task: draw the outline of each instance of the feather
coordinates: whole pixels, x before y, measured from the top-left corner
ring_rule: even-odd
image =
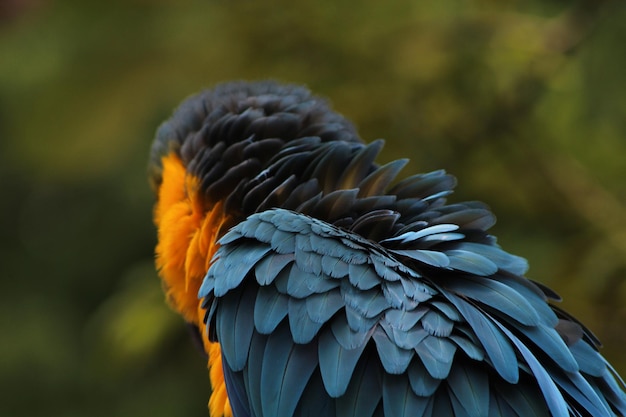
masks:
[[[390,183],[395,179],[397,175],[406,165],[409,162],[408,159],[399,159],[386,164],[371,173],[358,184],[357,188],[359,188],[359,197],[377,195],[382,195]]]
[[[551,307],[546,301],[547,299],[541,290],[533,283],[525,278],[508,274],[498,274],[497,279],[499,282],[512,288],[525,298],[536,312],[542,324],[549,327],[554,327],[558,324],[558,319]]]
[[[456,349],[456,346],[444,338],[441,338],[433,336],[427,336],[420,343],[415,346],[415,350],[422,361],[425,367],[433,378],[441,379],[446,378],[449,374]]]
[[[367,318],[373,318],[378,316],[385,310],[391,306],[388,300],[379,289],[374,289],[363,291],[354,288],[345,281],[342,281],[341,289],[341,293],[346,304],[364,317]]]
[[[386,239],[379,243],[385,243],[394,242],[398,241],[403,244],[410,242],[414,242],[427,236],[440,234],[443,233],[458,230],[460,226],[453,224],[439,224],[424,228],[418,231],[414,231],[406,232],[398,236]]]
[[[261,285],[269,285],[285,267],[287,265],[295,259],[294,254],[269,254],[260,260],[254,267],[256,280]]]
[[[411,387],[411,388],[415,394],[421,397],[427,397],[433,395],[441,383],[441,379],[434,378],[427,370],[421,360],[413,360],[407,369],[407,373]]]
[[[300,344],[310,343],[318,333],[323,324],[312,320],[307,313],[306,301],[293,298],[290,298],[288,302],[288,311],[289,327],[291,331],[294,342]]]
[[[421,238],[419,242],[419,247],[423,249],[427,249],[438,244],[442,243],[455,241],[464,239],[466,236],[461,233],[438,233]]]
[[[496,384],[492,385],[493,389],[496,395],[491,396],[497,400],[498,407],[504,412],[501,415],[507,416],[524,417],[552,417],[545,402],[537,394],[534,384],[531,389],[526,381],[518,385],[500,384]],[[492,405],[491,410],[496,409]]]
[[[419,308],[411,310],[395,309],[390,309],[385,312],[385,320],[390,326],[401,331],[406,331],[414,327],[417,323],[429,310],[426,308]]]
[[[254,231],[253,237],[260,242],[266,243],[270,243],[274,234],[275,234],[276,230],[275,226],[271,223],[266,221],[261,221]]]
[[[349,163],[345,168],[342,175],[337,181],[337,188],[344,189],[356,188],[359,183],[368,173],[376,157],[384,145],[384,141],[380,140],[376,140],[365,146],[352,157]]]
[[[286,198],[286,196],[291,194],[297,183],[297,179],[295,175],[291,175],[284,181],[271,190],[262,201],[256,207],[256,211],[260,211],[267,210],[280,205],[282,201]]]
[[[495,369],[504,380],[512,384],[517,383],[519,378],[518,367],[518,362],[514,351],[509,341],[487,316],[482,312],[467,302],[445,291],[444,294],[459,311],[469,324],[485,350]]]
[[[357,189],[350,189],[348,190],[336,190],[324,195],[320,201],[315,206],[311,212],[311,216],[317,218],[325,219],[331,222],[339,218],[344,213],[349,212],[350,207],[354,204],[359,190]]]
[[[606,368],[599,385],[602,389],[603,394],[606,398],[618,412],[618,414],[623,416],[626,415],[626,394],[623,390],[625,385],[622,379],[611,365],[607,363],[607,368]],[[620,385],[616,382],[616,378],[619,381]]]
[[[259,287],[256,300],[254,307],[254,323],[257,331],[263,334],[269,334],[275,330],[278,325],[286,316],[288,312],[288,301],[289,297],[278,292],[275,288],[269,287]]]
[[[417,325],[405,331],[402,331],[396,328],[386,325],[384,322],[380,324],[387,332],[396,345],[401,348],[411,350],[420,344],[422,340],[429,336],[428,332],[419,325]]]
[[[373,288],[381,283],[381,278],[377,275],[375,271],[371,266],[372,265],[350,263],[348,266],[348,274],[349,282],[356,287],[361,290],[368,290]]]
[[[218,240],[218,243],[223,246],[231,243],[239,239],[243,236],[243,233],[240,231],[243,226],[246,222],[243,222],[238,225],[230,230],[222,237]],[[254,222],[254,220],[249,220],[250,222]]]
[[[496,264],[486,257],[470,251],[455,249],[445,251],[445,253],[449,259],[449,268],[474,274],[480,276],[489,276],[494,274],[498,271],[498,267]]]
[[[373,416],[380,404],[382,396],[382,389],[381,384],[382,376],[380,366],[374,354],[362,354],[360,359],[356,367],[352,373],[352,377],[345,394],[337,399],[336,405],[337,415],[344,417],[369,417]],[[319,412],[318,416],[325,415]]]
[[[283,231],[275,229],[270,241],[272,249],[281,254],[293,254],[295,250],[295,237],[293,233]]]
[[[534,326],[540,323],[540,319],[536,312],[525,298],[512,288],[495,280],[469,276],[465,276],[460,279],[448,280],[445,285],[457,294],[470,298],[480,303],[493,308],[503,313],[522,324],[529,326]]]
[[[408,299],[405,294],[403,285],[400,282],[394,281],[390,282],[384,282],[381,286],[382,288],[385,302],[387,306],[395,308],[400,308],[408,302]],[[383,297],[379,297],[382,299]]]
[[[261,392],[262,415],[276,417],[291,417],[303,392],[317,365],[317,348],[314,344],[310,345],[302,345],[291,342],[292,338],[286,326],[282,325],[268,337],[263,359],[260,384]]]
[[[569,417],[568,406],[565,400],[547,371],[527,347],[505,327],[496,321],[495,323],[516,347],[530,368],[543,394],[547,405],[554,417]]]
[[[437,219],[437,223],[448,223],[457,224],[464,229],[487,230],[495,224],[495,217],[487,208],[471,208],[468,203],[462,210],[452,212],[441,216]],[[453,208],[462,207],[461,205],[451,205],[447,208]]]
[[[234,415],[238,417],[251,417],[244,379],[239,373],[235,374],[227,365],[223,367],[224,380],[228,397],[229,403]]]
[[[436,292],[431,288],[424,283],[416,279],[409,279],[401,278],[400,280],[405,294],[411,299],[420,303],[431,299]]]
[[[346,305],[345,309],[346,317],[348,325],[353,331],[358,332],[367,332],[377,323],[379,319],[378,317],[368,318],[364,316],[359,312],[350,306]]]
[[[412,390],[406,377],[402,376],[386,374],[383,379],[382,387],[382,391],[384,410],[385,416],[404,417],[419,417],[432,416],[432,401],[433,397],[419,396]]]
[[[485,352],[482,347],[475,344],[468,339],[459,335],[451,334],[450,339],[456,343],[458,347],[459,347],[465,352],[467,356],[474,360],[480,361],[484,360],[484,356]]]
[[[455,416],[455,413],[452,402],[453,398],[444,390],[438,390],[433,397],[433,408],[432,415],[433,417],[444,416]],[[459,417],[463,416],[461,414]]]
[[[500,397],[495,395],[492,391],[490,394],[490,406],[488,412],[488,417],[529,417],[527,416],[518,414],[506,401]]]
[[[339,291],[337,290],[330,291],[318,294],[313,294],[306,298],[305,302],[308,316],[314,321],[321,324],[328,322],[332,316],[344,306],[344,302]]]
[[[471,416],[487,416],[489,408],[489,384],[488,377],[486,373],[469,364],[460,364],[453,367],[446,381],[447,381],[450,393],[459,401],[452,404],[456,415],[460,416],[464,414]]]
[[[398,255],[404,256],[425,264],[431,266],[439,268],[446,268],[450,265],[450,260],[446,254],[441,252],[428,250],[390,250],[391,253]]]
[[[347,322],[347,318],[342,315],[338,315],[332,320],[331,327],[332,333],[337,342],[346,350],[352,350],[364,346],[370,338],[373,330],[369,329],[365,331],[356,331],[351,329]]]
[[[449,303],[441,301],[434,301],[429,304],[445,315],[449,319],[453,321],[457,322],[461,321],[461,317],[458,311]]]
[[[610,416],[612,413],[609,406],[604,399],[601,399],[594,390],[587,380],[581,376],[579,372],[568,373],[566,376],[559,372],[551,373],[551,376],[559,387],[561,387],[568,396],[579,404],[593,416]]]
[[[336,403],[335,399],[329,396],[324,386],[321,376],[319,366],[313,374],[304,390],[293,416],[304,417],[336,416]]]
[[[389,194],[397,195],[398,199],[413,198],[418,198],[422,199],[430,195],[443,191],[451,190],[456,185],[456,179],[450,175],[446,174],[445,170],[439,170],[431,172],[413,175],[399,182],[389,190]]]
[[[340,278],[344,277],[348,275],[348,264],[344,262],[339,258],[334,257],[327,255],[323,255],[321,260],[321,264],[322,272],[327,275],[334,278]]]
[[[216,277],[214,293],[216,297],[220,297],[230,290],[240,285],[247,274],[261,258],[262,258],[271,250],[268,246],[250,243],[240,243],[231,250],[223,252],[218,260],[210,267],[210,273]]]
[[[256,295],[256,289],[249,285],[244,288],[240,288],[233,291],[223,300],[220,300],[217,310],[217,332],[219,341],[222,347],[222,354],[232,370],[237,371],[241,371],[246,364],[253,332],[254,330],[254,310]]]
[[[247,366],[243,370],[250,407],[254,417],[263,415],[263,409],[261,393],[261,385],[263,366],[267,344],[268,336],[254,332],[251,342],[250,347],[248,362]]]
[[[316,234],[311,234],[309,238],[311,246],[310,250],[315,252],[321,255],[326,255],[337,258],[341,258],[345,253],[347,249],[339,240],[325,236],[321,236]]]
[[[414,351],[398,347],[380,327],[377,327],[372,334],[381,362],[387,373],[394,374],[399,374],[405,372],[411,360],[414,355]]]
[[[287,284],[286,288],[287,294],[292,297],[302,299],[311,296],[315,291],[311,289],[310,285],[307,285],[307,282],[310,277],[315,277],[316,275],[312,273],[303,272],[295,265],[291,267],[287,280]],[[313,278],[314,280],[317,278]]]
[[[375,271],[377,275],[387,281],[396,281],[400,279],[400,275],[395,271],[387,265],[385,263],[385,258],[384,256],[372,254],[370,258]]]
[[[342,346],[333,335],[331,331],[325,330],[320,335],[318,345],[318,349],[319,365],[324,385],[329,395],[334,398],[342,396],[345,392],[351,379],[353,379],[353,372],[360,357],[366,345],[364,342],[353,349],[347,349]]]
[[[215,278],[210,269],[205,276],[198,292],[198,298],[202,299],[207,297],[208,295],[213,293],[215,284]],[[203,308],[207,308],[204,306],[203,304]]]
[[[606,368],[604,363],[600,354],[587,343],[582,340],[580,340],[569,347],[572,354],[580,367],[580,370],[585,373],[596,377],[600,377]]]
[[[536,326],[515,326],[526,336],[550,358],[565,371],[573,373],[578,372],[579,368],[578,364],[571,352],[557,332],[553,329],[542,325]]]
[[[448,319],[442,314],[439,313],[435,310],[431,310],[421,319],[421,323],[424,329],[430,334],[434,336],[441,337],[446,337],[450,335],[452,331],[453,327],[453,322]]]
[[[297,250],[295,254],[295,258],[297,267],[303,271],[320,275],[322,272],[322,256],[316,253],[301,250]]]
[[[468,251],[486,257],[496,264],[500,269],[508,271],[515,275],[522,275],[528,271],[528,264],[527,260],[521,257],[509,254],[497,246],[470,242],[462,242],[455,246],[455,249]]]
[[[324,293],[333,290],[341,285],[341,281],[334,279],[322,274],[318,275],[313,273],[307,273],[300,271],[301,279],[304,284],[308,288],[315,293]]]

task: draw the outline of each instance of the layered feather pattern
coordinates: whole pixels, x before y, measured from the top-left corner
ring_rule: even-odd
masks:
[[[492,416],[617,416],[626,414],[624,383],[597,350],[598,343],[593,334],[565,312],[550,304],[559,297],[551,290],[524,277],[528,262],[503,250],[487,231],[496,220],[488,208],[479,202],[446,203],[457,181],[443,171],[414,175],[399,181],[395,179],[406,161],[402,160],[379,166],[374,162],[383,145],[381,140],[364,145],[350,124],[303,89],[271,83],[249,84],[230,84],[190,99],[160,131],[153,149],[153,184],[161,183],[159,156],[172,151],[181,157],[189,174],[200,179],[199,193],[208,207],[221,200],[234,227],[219,239],[219,246],[199,290],[209,339],[220,344],[229,399],[235,416],[276,417],[301,416]]]

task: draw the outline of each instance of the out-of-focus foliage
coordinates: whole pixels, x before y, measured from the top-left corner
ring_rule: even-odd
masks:
[[[152,262],[155,235],[151,221],[152,197],[145,178],[148,151],[155,128],[186,95],[224,80],[272,78],[306,84],[332,100],[335,108],[354,120],[365,140],[386,137],[385,159],[411,157],[406,173],[445,168],[459,178],[460,185],[452,200],[479,199],[490,204],[500,219],[495,232],[506,249],[530,259],[530,277],[548,284],[564,296],[563,306],[579,317],[605,342],[604,354],[624,373],[626,302],[626,65],[626,3],[615,1],[523,1],[307,0],[295,2],[132,0],[93,1],[11,0],[0,6],[0,267],[3,290],[0,294],[0,416],[205,416],[209,387],[203,359],[193,346],[180,319],[167,309]]]

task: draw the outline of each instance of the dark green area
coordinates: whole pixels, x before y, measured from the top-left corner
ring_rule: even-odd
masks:
[[[626,369],[622,348],[626,342],[626,83],[626,4],[616,1],[543,2],[493,1],[285,1],[32,1],[13,0],[0,7],[0,275],[3,289],[0,293],[0,416],[204,416],[209,389],[204,360],[195,350],[180,319],[167,309],[152,262],[155,233],[151,221],[152,196],[145,177],[148,151],[156,127],[186,95],[224,80],[269,78],[306,84],[317,93],[329,97],[337,110],[354,120],[364,140],[387,139],[382,162],[401,157],[411,158],[406,174],[444,168],[459,178],[459,188],[452,201],[476,199],[489,203],[500,219],[493,231],[505,249],[530,259],[530,277],[549,285],[565,297],[562,306],[580,318],[606,343],[603,352],[623,374]]]

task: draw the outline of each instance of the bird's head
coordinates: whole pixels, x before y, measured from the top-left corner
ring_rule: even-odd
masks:
[[[171,305],[189,321],[198,324],[197,292],[217,246],[216,241],[231,226],[256,211],[278,205],[295,208],[321,193],[335,187],[332,170],[314,170],[319,164],[314,162],[320,144],[341,142],[348,151],[362,143],[352,125],[340,115],[330,110],[325,100],[312,96],[306,88],[269,82],[249,83],[240,82],[225,84],[188,98],[158,130],[152,147],[149,168],[150,181],[157,198],[154,215],[159,237],[156,253],[158,265]]]

